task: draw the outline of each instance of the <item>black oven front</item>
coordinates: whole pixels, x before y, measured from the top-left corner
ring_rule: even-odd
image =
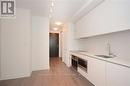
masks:
[[[87,72],[87,65],[88,63],[86,62],[88,61],[80,58],[78,58],[78,67],[81,68]]]

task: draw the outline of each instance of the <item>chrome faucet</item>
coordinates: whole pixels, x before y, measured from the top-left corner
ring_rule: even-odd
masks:
[[[111,47],[110,43],[107,43],[108,49],[108,55],[113,57],[117,57],[116,56],[115,54],[111,52]]]

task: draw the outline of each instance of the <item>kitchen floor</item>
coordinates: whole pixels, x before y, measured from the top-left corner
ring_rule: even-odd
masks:
[[[59,58],[51,58],[50,63],[51,61],[50,68],[51,66],[50,70],[42,71],[37,71],[33,72],[31,77],[26,78],[22,78],[10,80],[0,81],[0,86],[93,86],[89,81],[76,72],[72,70],[73,69],[67,67]]]

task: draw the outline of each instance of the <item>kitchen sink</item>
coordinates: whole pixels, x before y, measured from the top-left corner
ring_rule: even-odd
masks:
[[[94,55],[96,56],[104,58],[113,58],[115,57],[104,55]]]

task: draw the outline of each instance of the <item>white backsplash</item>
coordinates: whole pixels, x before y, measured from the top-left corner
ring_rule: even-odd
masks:
[[[118,58],[129,59],[130,59],[130,30],[128,30],[126,31],[119,32],[103,35],[97,36],[88,38],[80,39],[79,42],[79,49],[82,50],[87,51],[91,53],[96,55],[97,54],[103,54],[108,55],[108,48],[107,44],[109,43],[111,46],[111,52],[115,54]]]

